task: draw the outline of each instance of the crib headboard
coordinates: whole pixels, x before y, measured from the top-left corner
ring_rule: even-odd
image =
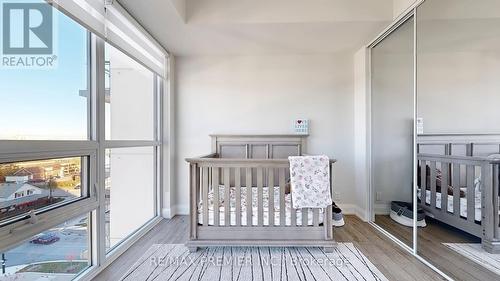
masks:
[[[261,159],[281,159],[286,158],[289,156],[302,155],[306,153],[306,143],[307,135],[239,135],[213,134],[215,135],[210,135],[212,139],[212,152],[217,154],[219,158]]]
[[[500,154],[500,134],[426,134],[417,136],[417,145],[419,153],[428,154],[453,155],[456,156],[476,156],[485,157],[492,154]]]

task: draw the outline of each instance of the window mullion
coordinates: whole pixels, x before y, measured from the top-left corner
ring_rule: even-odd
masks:
[[[156,177],[155,175],[156,183],[155,187],[156,191],[155,197],[156,207],[156,212],[157,216],[161,216],[161,212],[163,207],[162,197],[163,199],[163,151],[162,143],[163,133],[163,81],[161,77],[157,76],[157,88],[155,93],[157,97],[157,101],[156,106],[157,110],[156,121],[157,119],[157,124],[155,128],[157,133],[157,137],[156,140],[161,144],[156,148],[156,152],[155,154],[157,158],[156,165]]]
[[[103,145],[106,149],[115,148],[136,147],[140,147],[157,146],[161,145],[161,142],[157,141],[141,141],[121,140],[107,140],[105,141],[104,141]]]
[[[95,50],[94,58],[94,64],[92,68],[95,86],[93,87],[96,104],[95,103],[96,113],[94,117],[95,131],[95,137],[98,143],[98,156],[97,161],[98,175],[97,180],[99,206],[97,210],[96,229],[97,236],[95,240],[96,242],[96,250],[97,264],[101,265],[105,262],[106,254],[105,223],[106,225],[105,211],[106,207],[105,188],[105,143],[105,76],[105,60],[104,41],[96,36],[94,38],[93,46]]]
[[[42,153],[49,154],[51,153],[55,155],[60,154],[71,151],[87,151],[96,150],[98,145],[96,141],[68,141],[22,140],[0,140],[0,158],[8,158],[17,155]]]

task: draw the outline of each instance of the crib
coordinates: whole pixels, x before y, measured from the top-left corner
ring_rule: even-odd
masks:
[[[298,210],[291,208],[291,194],[286,191],[286,184],[289,177],[289,164],[287,156],[305,155],[307,136],[295,135],[211,135],[212,143],[212,154],[200,157],[186,159],[190,167],[190,236],[186,245],[191,252],[201,247],[214,246],[310,246],[323,247],[326,252],[332,251],[335,244],[333,236],[332,213],[332,205],[325,208],[305,208]],[[330,160],[330,188],[333,195],[332,183],[333,167],[335,160]]]
[[[418,205],[423,208],[428,216],[480,238],[483,248],[489,253],[500,253],[500,234],[499,175],[500,161],[497,156],[493,158],[485,156],[500,153],[500,142],[498,136],[474,135],[441,135],[437,136],[420,136],[418,143],[418,187],[417,191]]]

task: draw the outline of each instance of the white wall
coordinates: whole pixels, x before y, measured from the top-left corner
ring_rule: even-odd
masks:
[[[176,134],[175,127],[175,100],[176,96],[175,79],[176,75],[175,71],[175,57],[171,55],[168,59],[168,75],[165,76],[169,79],[164,83],[163,92],[163,132],[162,136],[163,140],[163,175],[162,179],[163,183],[163,201],[161,213],[164,218],[170,218],[174,215],[171,211],[171,206],[175,205],[175,199],[171,194],[171,190],[175,191],[176,181],[175,181],[177,166],[175,161],[176,157],[176,147],[175,138]]]
[[[369,215],[368,208],[370,208],[369,199],[369,194],[367,188],[369,181],[369,176],[368,139],[367,131],[368,121],[367,113],[369,100],[367,95],[368,89],[369,71],[367,62],[368,56],[367,49],[364,47],[355,53],[354,58],[354,132],[355,146],[354,150],[355,170],[355,190],[356,200],[355,204],[357,208],[356,213],[359,217],[365,220],[369,220]]]
[[[176,191],[173,195],[177,200],[174,212],[188,214],[188,165],[183,159],[211,152],[209,134],[214,133],[269,134],[291,133],[293,118],[310,118],[310,135],[308,139],[308,152],[314,154],[322,153],[339,160],[335,167],[335,188],[340,194],[340,203],[353,204],[357,195],[351,191],[354,185],[354,171],[353,68],[352,53],[341,53],[337,54],[303,55],[235,56],[196,56],[176,58],[176,120],[177,166]]]

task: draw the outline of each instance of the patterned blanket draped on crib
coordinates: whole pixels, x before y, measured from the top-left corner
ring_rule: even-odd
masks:
[[[303,208],[324,208],[332,204],[332,199],[330,189],[329,160],[327,156],[321,155],[319,156],[291,156],[288,158],[290,163],[290,176],[292,199],[292,205],[294,209]]]

